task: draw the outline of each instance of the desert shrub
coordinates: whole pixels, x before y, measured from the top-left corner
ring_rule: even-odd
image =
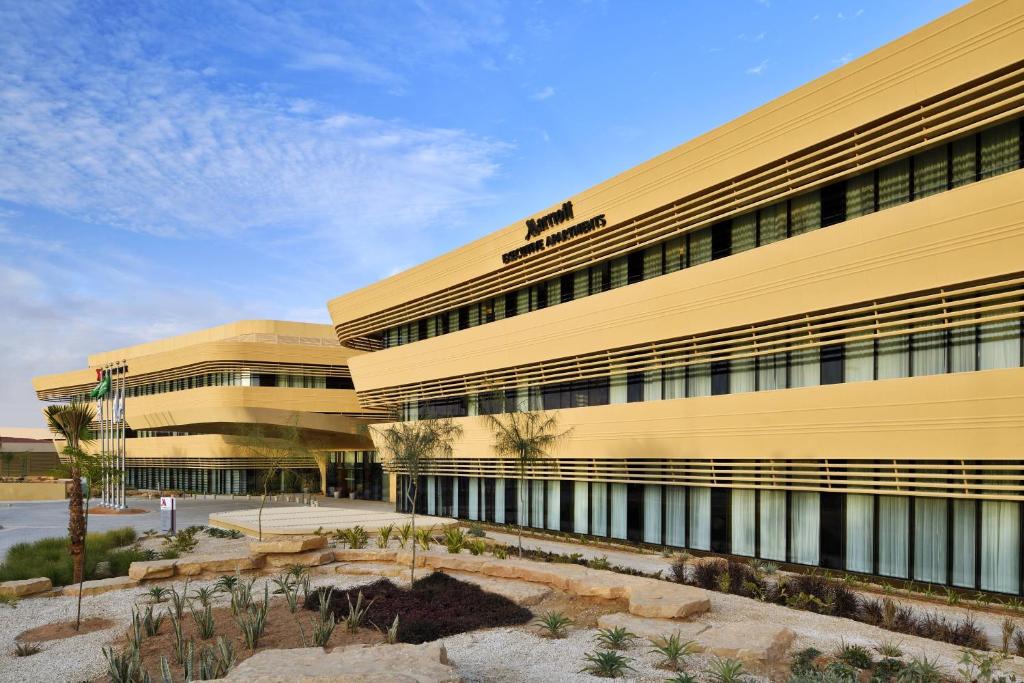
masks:
[[[839,661],[853,668],[863,670],[870,669],[874,663],[873,657],[867,648],[858,644],[842,643],[835,654],[835,658]]]
[[[718,558],[710,558],[695,561],[691,567],[690,578],[690,583],[699,587],[710,590],[718,590],[721,577],[728,569],[728,564],[725,560]]]
[[[608,650],[598,650],[591,653],[585,653],[584,657],[586,663],[579,673],[588,673],[595,676],[605,678],[619,678],[624,676],[627,671],[633,669],[629,664],[629,659],[614,651]]]
[[[477,538],[481,538],[486,536],[485,530],[483,528],[479,523],[470,523],[467,533],[468,536]]]
[[[71,558],[68,552],[68,542],[66,537],[49,537],[34,542],[18,543],[11,546],[4,561],[0,565],[0,581],[19,580],[40,577],[49,577],[55,586],[71,584],[73,575]],[[134,529],[126,528],[88,534],[87,539],[85,575],[86,580],[95,578],[97,564],[101,562],[109,563],[111,576],[124,576],[131,561],[142,559],[142,551],[134,550],[129,554],[127,547],[138,538]],[[124,549],[124,554],[111,558],[112,553]]]
[[[676,557],[671,564],[671,573],[673,580],[679,583],[686,583],[687,577],[687,558],[683,557]]]
[[[335,589],[329,600],[332,611],[339,617],[347,616],[349,600],[355,604],[361,591],[364,596],[364,605],[371,600],[366,616],[366,622],[376,625],[390,624],[400,615],[397,638],[399,642],[422,643],[463,632],[490,627],[526,624],[533,618],[530,611],[501,596],[486,592],[476,585],[463,582],[441,573],[433,573],[416,581],[411,589],[400,588],[385,578],[349,591]],[[310,610],[319,610],[320,592],[312,592],[303,605]]]
[[[791,664],[791,672],[795,675],[802,675],[818,671],[817,660],[822,655],[821,651],[813,647],[808,647],[793,654]]]
[[[783,581],[785,593],[789,596],[807,596],[806,604],[801,608],[819,613],[848,618],[857,618],[861,612],[860,607],[861,599],[845,583],[814,574],[802,574],[788,577]]]

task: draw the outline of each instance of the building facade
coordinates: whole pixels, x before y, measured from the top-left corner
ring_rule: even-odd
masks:
[[[423,511],[670,547],[717,552],[1009,594],[1022,593],[1024,375],[1021,340],[1024,273],[1024,7],[1020,2],[985,0],[962,8],[688,143],[439,258],[328,303],[341,345],[366,352],[349,360],[361,406],[413,420],[447,415],[464,427],[455,455],[422,481]],[[519,410],[556,411],[568,440],[528,473],[526,505],[520,503],[514,466],[495,456],[483,415]]]
[[[299,483],[284,477],[285,488],[308,486],[381,499],[389,487],[365,429],[370,420],[380,420],[380,413],[360,408],[347,363],[357,352],[340,346],[329,325],[259,320],[246,320],[166,339],[89,356],[87,369],[36,378],[34,382],[39,399],[46,402],[93,401],[89,393],[97,385],[98,371],[112,375],[112,386],[98,417],[122,421],[118,403],[123,393],[123,434],[115,428],[114,445],[124,444],[128,488],[217,493],[243,493],[256,490],[261,473],[275,456],[275,441],[297,436],[311,449],[311,457],[290,460],[287,468],[302,476]],[[101,439],[90,447],[110,451]]]

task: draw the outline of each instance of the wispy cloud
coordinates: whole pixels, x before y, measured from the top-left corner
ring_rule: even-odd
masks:
[[[555,95],[555,89],[549,85],[531,94],[530,97],[532,100],[539,101],[547,100]]]
[[[853,57],[851,53],[846,53],[832,61],[835,64],[840,65],[844,65],[850,62]]]
[[[768,60],[766,59],[758,64],[745,70],[745,74],[753,76],[759,76],[764,73],[768,66]]]

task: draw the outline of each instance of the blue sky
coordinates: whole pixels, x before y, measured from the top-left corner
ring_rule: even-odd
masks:
[[[960,2],[785,2],[781,0],[676,1],[442,2],[63,2],[0,0],[0,372],[0,425],[33,426],[42,423],[30,382],[32,375],[83,367],[87,354],[245,317],[327,321],[326,300],[429,258],[546,207],[729,120],[952,10]]]

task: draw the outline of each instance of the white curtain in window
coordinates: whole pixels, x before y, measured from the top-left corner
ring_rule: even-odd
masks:
[[[692,397],[709,396],[711,393],[711,377],[710,364],[706,363],[690,365],[687,369],[687,396]]]
[[[803,492],[795,491],[791,494],[791,516],[790,523],[791,545],[790,560],[795,563],[814,565],[819,564],[820,522],[820,495],[816,492]]]
[[[627,376],[624,374],[614,374],[610,377],[609,396],[609,403],[614,404],[627,403]]]
[[[685,237],[676,237],[667,241],[665,247],[666,273],[671,273],[682,269],[686,267],[686,244]]]
[[[764,245],[781,240],[786,239],[787,223],[787,209],[786,202],[782,202],[765,208],[759,211],[759,244]]]
[[[591,535],[600,536],[608,536],[607,520],[608,508],[608,485],[603,482],[594,482],[592,486]]]
[[[1018,320],[984,323],[978,325],[978,361],[980,370],[1009,368],[1019,366],[1021,346],[1020,324]]]
[[[741,393],[754,391],[756,378],[755,376],[754,361],[751,357],[744,359],[734,359],[730,363],[729,393]]]
[[[974,587],[976,564],[975,556],[976,546],[976,505],[974,500],[953,500],[953,525],[952,534],[953,574],[951,578],[953,585],[964,587]]]
[[[873,173],[865,173],[848,180],[846,191],[846,216],[849,220],[874,212],[874,182]]]
[[[878,202],[880,209],[886,209],[909,201],[909,192],[910,188],[909,177],[909,160],[903,158],[878,170],[878,183],[879,191]]]
[[[611,527],[610,537],[622,539],[627,539],[627,484],[614,483],[610,485]]]
[[[976,147],[975,136],[971,135],[953,142],[952,159],[952,186],[956,187],[976,181]]]
[[[1019,144],[1020,125],[1017,119],[988,129],[980,133],[981,160],[980,164],[981,177],[986,178],[1017,169],[1019,165],[1020,143]]]
[[[710,487],[690,487],[689,492],[689,507],[688,514],[690,526],[690,547],[695,549],[704,550],[710,550]]]
[[[760,532],[761,536],[760,549],[760,557],[769,560],[786,561],[786,495],[785,491],[763,490],[760,493]]]
[[[879,496],[879,537],[878,541],[879,571],[880,575],[906,578],[908,575],[908,530],[909,505],[908,498],[904,496]]]
[[[501,524],[506,523],[505,514],[505,479],[499,478],[495,480],[494,495],[494,522]]]
[[[547,484],[548,493],[547,502],[548,509],[546,529],[556,530],[560,530],[561,514],[561,499],[560,495],[561,489],[561,481],[548,481]]]
[[[791,199],[791,236],[797,236],[821,227],[821,209],[820,194],[817,190]]]
[[[667,486],[665,494],[666,522],[665,541],[668,546],[685,547],[686,503],[685,488],[680,486]]]
[[[649,484],[644,486],[644,543],[661,544],[662,540],[662,486]]]
[[[756,247],[756,213],[749,213],[733,219],[732,224],[731,249],[732,254],[736,254]]]
[[[756,495],[753,489],[733,489],[731,497],[731,552],[736,555],[751,556],[755,555],[755,507]]]
[[[977,367],[977,325],[964,325],[950,329],[950,364],[952,372],[962,372],[975,371]],[[953,317],[954,321],[974,320],[974,315]]]
[[[947,149],[944,145],[914,156],[914,193],[915,199],[926,197],[946,190],[947,182]]]
[[[646,280],[658,276],[662,274],[662,245],[655,245],[644,250],[643,263],[643,279]]]
[[[437,514],[436,503],[437,498],[436,493],[437,488],[436,484],[436,480],[434,476],[429,476],[426,478],[427,482],[427,515],[433,515]]]
[[[469,496],[468,500],[469,512],[469,520],[479,520],[479,479],[475,477],[469,477]]]
[[[689,246],[690,252],[690,265],[693,266],[711,261],[711,249],[712,245],[710,228],[704,228],[691,233]]]
[[[624,256],[612,260],[610,265],[611,279],[611,288],[617,288],[626,285],[628,281],[628,258]]]
[[[874,506],[873,497],[869,495],[850,494],[846,496],[846,569],[853,571],[871,573],[873,569],[873,524]]]
[[[787,384],[786,352],[759,356],[757,363],[758,369],[758,391],[785,389]]]
[[[947,508],[945,499],[917,498],[915,502],[915,516],[914,537],[915,541],[914,578],[919,581],[939,583],[946,583],[947,553]]]
[[[665,369],[664,374],[664,399],[674,399],[686,397],[686,375],[684,367],[674,367]]]
[[[844,382],[869,381],[874,379],[874,340],[865,340],[846,342],[844,350]]]
[[[981,568],[980,589],[1008,593],[1018,593],[1020,588],[1019,581],[1020,562],[1019,529],[1019,503],[1007,501],[986,501],[981,502]]]
[[[574,484],[574,526],[573,531],[576,533],[585,534],[589,534],[589,488],[587,482],[577,481]]]
[[[574,273],[573,290],[574,299],[579,299],[589,295],[589,276],[588,269],[584,268]]]
[[[909,376],[910,365],[909,352],[909,335],[899,335],[879,338],[877,346],[878,379],[900,378]]]
[[[803,387],[816,386],[820,384],[820,349],[816,347],[805,349],[797,350],[790,353],[790,387]]]
[[[516,488],[516,505],[517,523],[522,526],[529,526],[530,499],[529,492],[530,480],[515,480],[514,484]]]
[[[451,514],[454,518],[458,516],[459,506],[460,501],[459,498],[459,484],[458,477],[451,477],[452,501],[452,507]]]
[[[912,368],[914,376],[921,376],[945,373],[947,361],[946,354],[946,334],[944,330],[928,332],[913,334],[911,339],[912,357]]]
[[[544,528],[544,498],[545,482],[541,480],[530,480],[531,491],[530,508],[531,508],[530,525],[536,528]]]
[[[662,399],[662,370],[654,370],[644,372],[644,401],[656,401]]]

